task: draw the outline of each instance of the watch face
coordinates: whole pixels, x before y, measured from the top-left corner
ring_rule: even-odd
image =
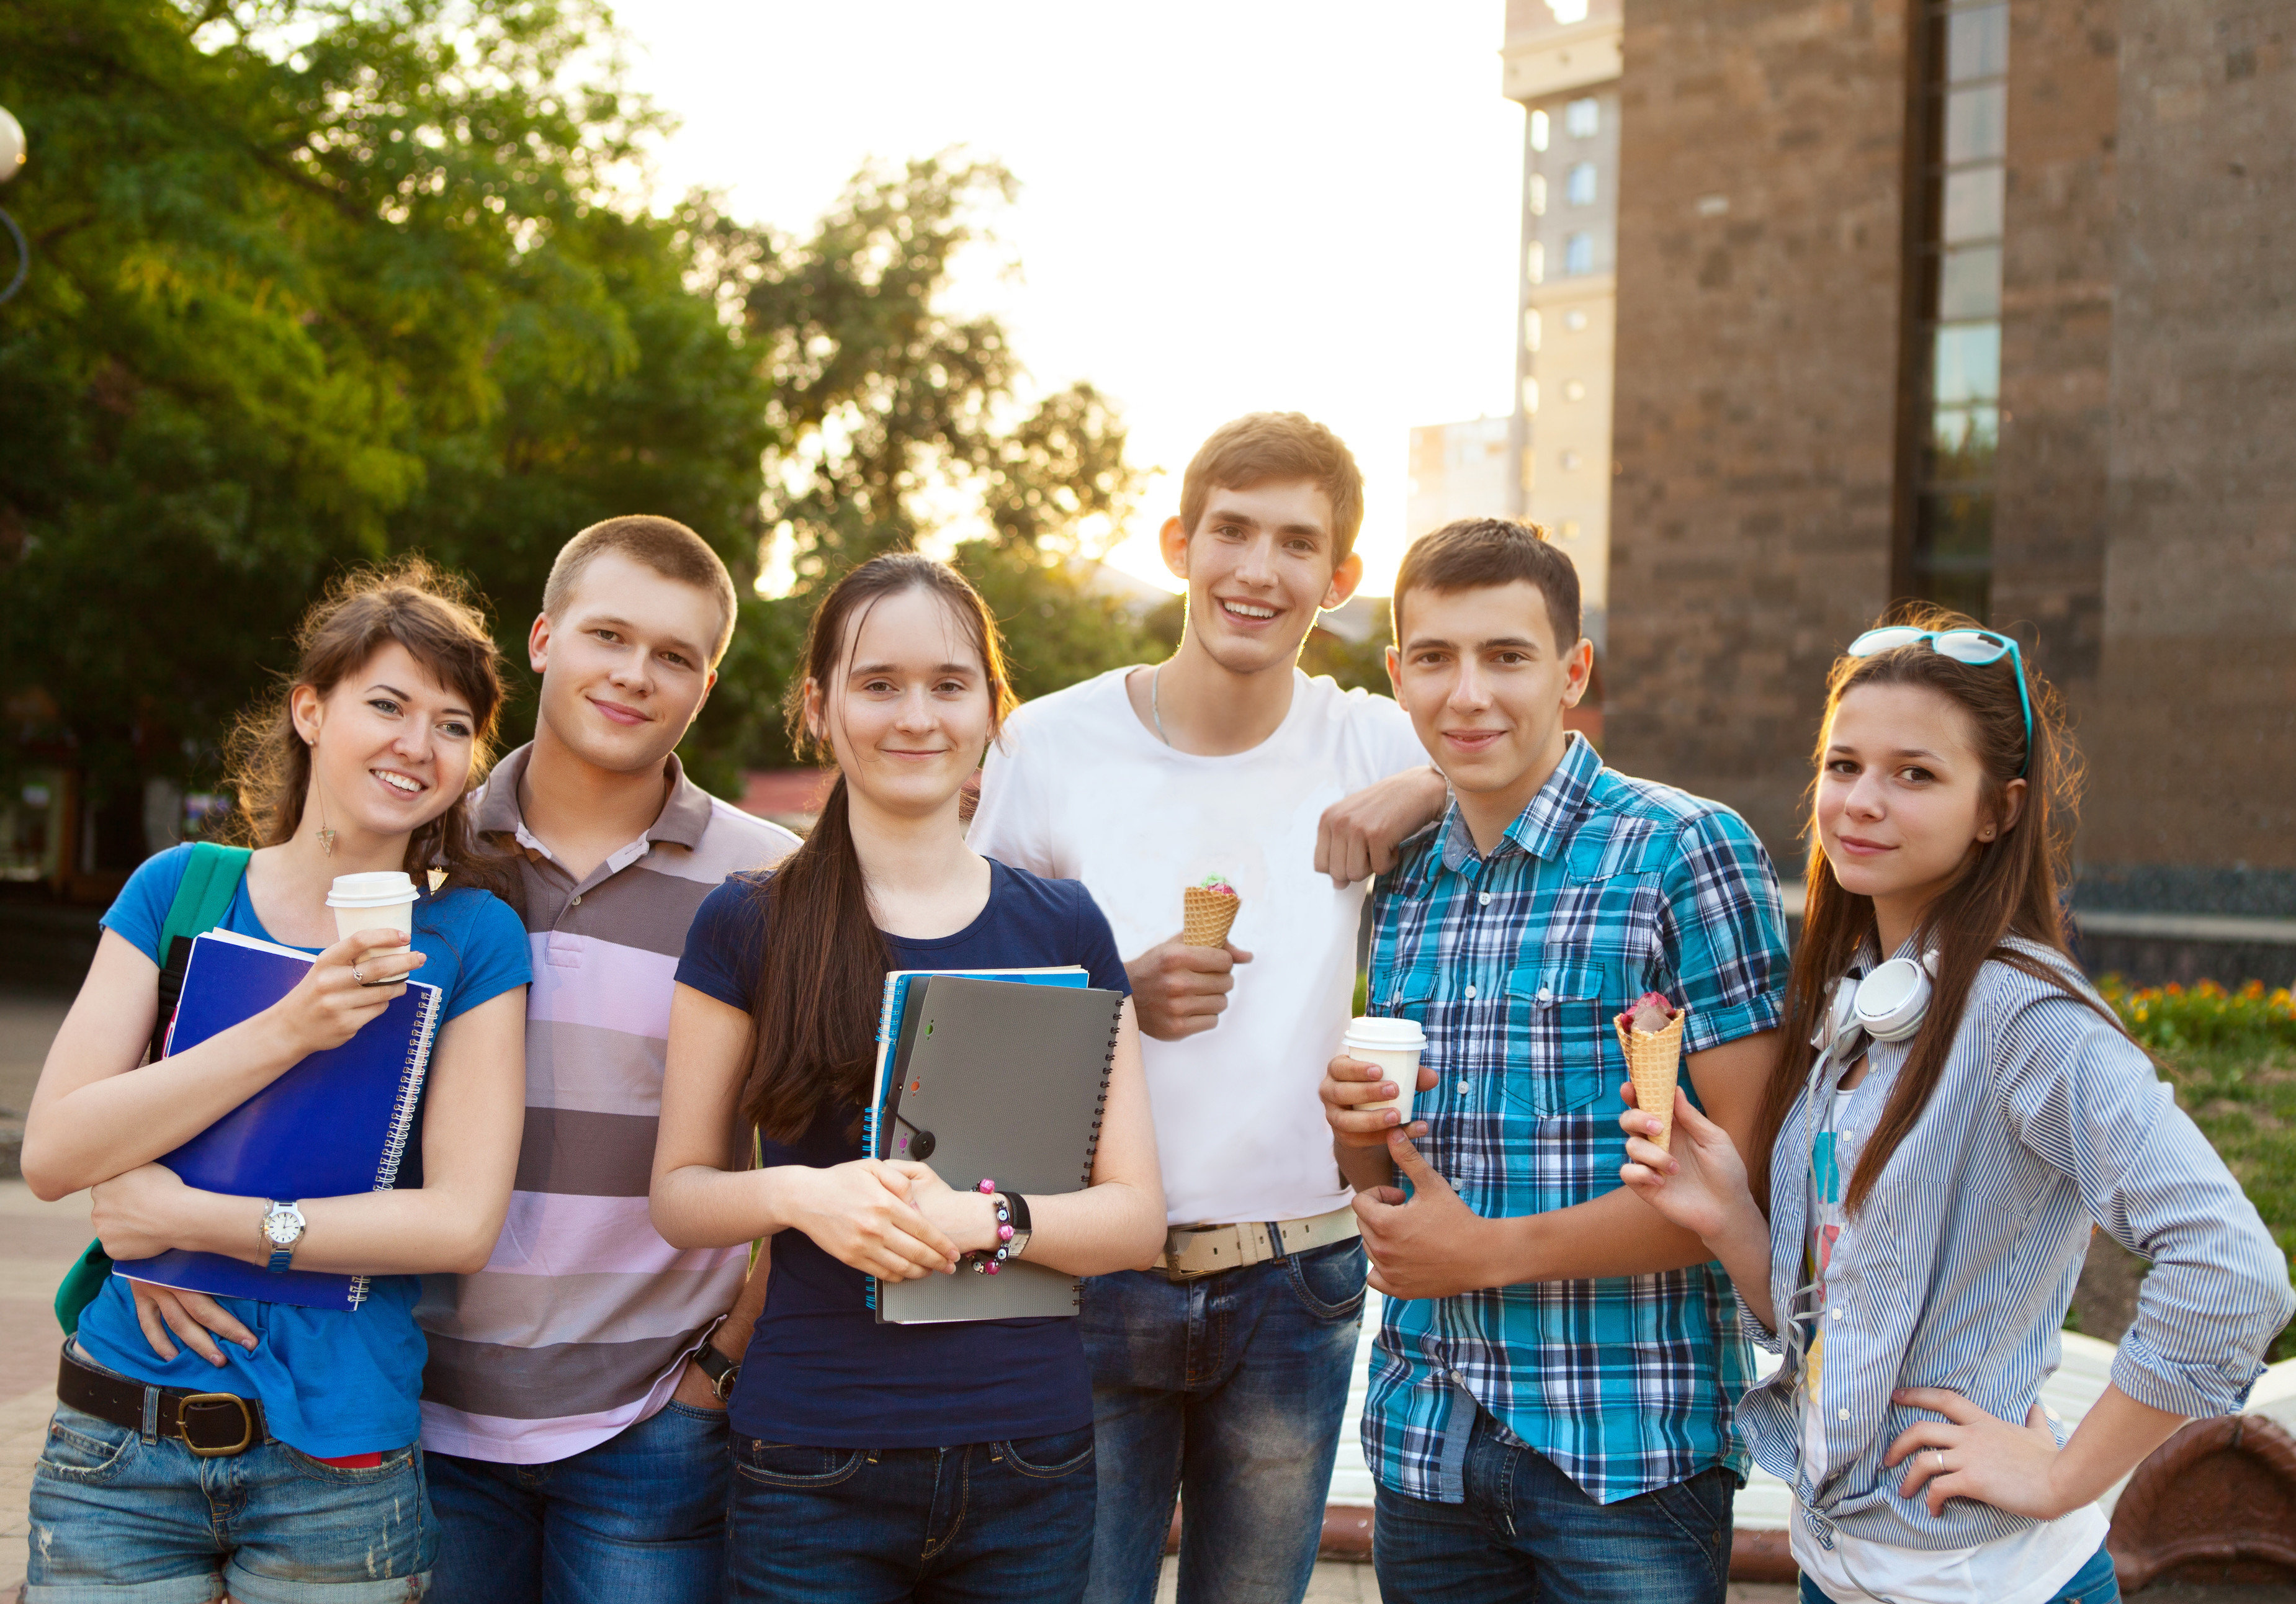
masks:
[[[263,1223],[264,1234],[266,1240],[277,1247],[291,1245],[299,1236],[303,1222],[297,1215],[283,1211],[265,1215]]]

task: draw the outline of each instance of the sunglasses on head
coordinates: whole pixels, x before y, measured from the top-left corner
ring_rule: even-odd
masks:
[[[2019,771],[2021,778],[2029,773],[2033,741],[2033,719],[2020,648],[2013,637],[1977,627],[1931,632],[1909,626],[1887,626],[1864,632],[1845,649],[1848,656],[1859,659],[1926,642],[1933,651],[1967,666],[1986,666],[2009,657],[2020,695],[2025,737],[2024,757]]]

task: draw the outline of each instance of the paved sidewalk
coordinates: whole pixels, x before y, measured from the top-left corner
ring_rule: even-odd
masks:
[[[32,1473],[53,1407],[60,1334],[54,1320],[52,1302],[57,1281],[89,1240],[87,1197],[84,1192],[50,1205],[36,1199],[20,1180],[0,1181],[0,1600],[11,1600],[25,1572],[29,1494]]]

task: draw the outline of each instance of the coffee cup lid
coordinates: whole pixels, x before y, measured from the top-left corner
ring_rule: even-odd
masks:
[[[1382,1017],[1359,1017],[1351,1021],[1345,1034],[1344,1044],[1379,1049],[1423,1048],[1426,1040],[1419,1022],[1408,1019]]]
[[[414,900],[416,894],[412,879],[403,872],[375,872],[337,876],[332,882],[326,900],[327,905],[344,907],[381,906]]]

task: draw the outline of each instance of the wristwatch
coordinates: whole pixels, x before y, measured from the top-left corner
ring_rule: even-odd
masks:
[[[1004,1244],[1008,1257],[1014,1259],[1021,1257],[1033,1235],[1030,1212],[1025,1197],[1016,1192],[999,1193],[1007,1205],[1011,1216],[1010,1223],[1013,1234]]]
[[[292,1254],[306,1229],[306,1222],[296,1201],[268,1201],[260,1223],[262,1240],[271,1249],[266,1269],[275,1273],[282,1273],[290,1268]]]
[[[720,1403],[728,1403],[736,1384],[741,1367],[740,1362],[728,1357],[706,1340],[693,1355],[693,1361],[710,1379],[714,1395]]]

